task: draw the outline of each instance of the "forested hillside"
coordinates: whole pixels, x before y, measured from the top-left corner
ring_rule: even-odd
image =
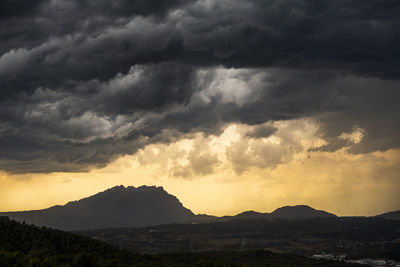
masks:
[[[99,241],[65,232],[46,228],[42,228],[13,221],[5,217],[0,217],[0,266],[33,266],[37,267],[42,266],[84,267],[97,266],[166,266],[212,266],[294,266],[357,266],[349,264],[338,262],[312,260],[304,257],[286,254],[276,254],[263,250],[237,251],[212,251],[200,253],[176,253],[156,255],[142,255],[129,253]]]
[[[132,255],[126,252],[121,252],[116,248],[103,242],[61,231],[43,227],[41,228],[35,226],[17,222],[10,220],[6,217],[0,217],[0,266],[61,266],[65,265],[70,266],[108,266],[119,265],[123,266],[132,259]]]

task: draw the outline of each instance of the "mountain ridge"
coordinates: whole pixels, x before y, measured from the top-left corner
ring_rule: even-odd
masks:
[[[121,186],[116,186],[95,194],[91,196],[69,202],[64,205],[58,205],[47,208],[48,209],[15,212],[0,212],[0,216],[6,216],[19,221],[25,221],[40,226],[45,226],[65,230],[86,230],[112,228],[137,227],[153,226],[157,225],[173,223],[203,223],[225,221],[240,219],[264,219],[268,220],[283,219],[287,220],[308,219],[330,217],[335,219],[336,215],[322,210],[317,210],[306,205],[286,206],[278,208],[270,213],[262,213],[251,210],[240,213],[233,216],[224,216],[220,217],[203,214],[194,214],[191,210],[184,207],[177,197],[168,193],[163,187],[151,186],[129,187]],[[382,217],[386,214],[378,215]]]
[[[384,213],[376,216],[377,217],[386,218],[384,219],[400,220],[400,210],[396,210],[398,211],[393,211]]]
[[[16,212],[10,212],[0,213],[0,215],[7,216],[19,221],[25,221],[40,226],[45,226],[58,229],[69,230],[99,229],[101,228],[138,227],[172,223],[182,223],[191,221],[195,215],[188,209],[184,207],[180,201],[174,196],[169,194],[161,187],[152,186],[130,187],[117,186],[91,196],[78,200],[69,202],[62,206],[53,206],[47,209]]]

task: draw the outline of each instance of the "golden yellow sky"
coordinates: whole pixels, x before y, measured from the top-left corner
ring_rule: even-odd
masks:
[[[279,207],[286,205],[304,204],[340,215],[374,215],[393,210],[400,210],[400,150],[393,150],[356,155],[351,155],[344,148],[335,152],[310,152],[309,148],[321,146],[325,142],[318,136],[316,123],[310,119],[302,119],[264,125],[267,127],[274,127],[278,130],[267,138],[255,138],[250,134],[254,127],[235,124],[229,125],[220,136],[205,136],[197,134],[171,144],[151,144],[135,154],[122,157],[102,169],[96,169],[83,173],[61,173],[13,175],[0,172],[0,211],[10,211],[40,209],[89,196],[116,185],[134,186],[147,185],[163,186],[170,194],[177,196],[184,205],[196,213],[204,213],[212,215],[232,215],[248,210],[270,212]],[[353,133],[342,133],[342,138],[358,143],[363,137],[363,130],[355,127]]]

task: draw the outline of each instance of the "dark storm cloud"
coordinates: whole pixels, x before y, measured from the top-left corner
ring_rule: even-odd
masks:
[[[36,13],[38,8],[41,4],[47,0],[30,1],[20,0],[5,0],[0,2],[0,19],[2,20],[6,20],[15,17],[20,17],[29,15],[30,11],[32,13]]]
[[[254,138],[267,138],[273,134],[277,131],[277,128],[271,125],[262,125],[260,126],[259,126],[254,129],[246,134],[246,136]]]
[[[145,145],[154,142],[171,142],[182,135],[200,131],[209,134],[218,134],[226,123],[236,122],[255,125],[269,121],[308,117],[315,117],[321,124],[320,134],[329,143],[318,150],[333,151],[345,147],[354,154],[400,147],[397,122],[400,76],[400,3],[396,0],[367,1],[363,0],[295,0],[243,1],[239,0],[187,1],[180,0],[148,1],[41,0],[35,1],[5,0],[0,5],[0,168],[10,172],[40,172],[85,170],[103,165],[123,154],[132,154]],[[351,143],[339,137],[343,132],[351,132],[355,125],[366,131],[361,142]],[[252,137],[270,136],[275,129],[261,126],[248,135]],[[223,70],[234,66],[234,71]]]
[[[194,2],[189,0],[151,0],[147,1],[139,0],[119,0],[111,1],[101,0],[97,1],[93,0],[39,0],[35,1],[5,0],[0,3],[0,27],[2,35],[2,44],[0,48],[0,53],[2,54],[14,48],[31,48],[41,44],[49,38],[60,37],[68,35],[81,34],[85,35],[94,34],[99,34],[106,28],[112,26],[123,25],[130,19],[135,16],[150,16],[161,18],[170,10],[189,3]]]
[[[95,104],[108,114],[130,114],[139,110],[147,110],[158,111],[171,104],[187,104],[191,97],[195,88],[194,81],[194,69],[190,66],[182,64],[173,64],[167,63],[154,66],[135,67],[131,69],[127,76],[119,75],[107,85],[108,89],[102,90],[99,102]]]
[[[195,4],[188,7],[180,25],[183,33],[185,44],[185,51],[192,51],[201,52],[211,62],[219,62],[228,66],[240,67],[253,66],[273,66],[311,68],[338,68],[366,75],[376,75],[386,77],[399,77],[399,54],[398,45],[400,35],[395,31],[399,24],[400,4],[395,1],[310,1],[278,0],[274,1],[199,1]]]
[[[44,140],[40,137],[30,135],[21,133],[20,135],[9,136],[5,135],[0,138],[0,146],[3,158],[0,162],[0,169],[14,173],[54,172],[59,171],[68,172],[87,171],[94,167],[103,167],[112,160],[125,153],[134,153],[142,145],[139,141],[133,142],[117,142],[111,139],[98,140],[90,143],[90,145],[78,144],[66,141],[60,141],[48,139]]]

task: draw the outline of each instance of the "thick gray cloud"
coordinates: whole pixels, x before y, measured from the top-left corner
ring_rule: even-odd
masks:
[[[260,125],[251,131],[246,134],[246,136],[254,138],[266,138],[270,136],[276,132],[277,130],[277,128],[271,125]]]
[[[254,125],[270,121],[314,116],[321,124],[320,134],[329,144],[313,149],[332,151],[345,147],[352,153],[362,153],[400,147],[398,126],[400,74],[400,2],[393,0],[370,1],[360,0],[333,1],[321,0],[271,0],[267,1],[217,0],[184,1],[180,0],[148,1],[41,0],[35,1],[6,0],[0,3],[0,169],[12,172],[41,172],[86,170],[104,165],[121,155],[134,153],[144,145],[155,142],[167,143],[187,134],[198,132],[215,135],[228,123],[237,122]],[[358,144],[339,137],[356,126],[364,130],[363,138]],[[276,129],[261,127],[249,133],[249,137],[264,137],[273,134]],[[198,159],[199,170],[211,170],[201,167],[213,165]]]

